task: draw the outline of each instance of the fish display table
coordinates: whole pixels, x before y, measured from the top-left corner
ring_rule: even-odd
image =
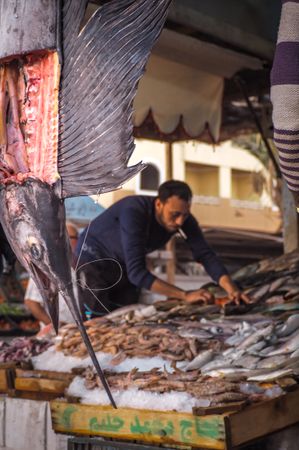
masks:
[[[238,412],[200,416],[194,414],[182,413],[171,411],[150,411],[124,408],[114,409],[110,406],[88,405],[51,400],[50,405],[54,432],[76,435],[99,436],[121,440],[138,441],[148,444],[162,444],[172,448],[179,445],[189,448],[201,448],[217,450],[230,450],[299,422],[299,389],[295,390],[280,397],[249,406]]]
[[[33,338],[13,341],[0,349],[0,359],[5,362],[0,368],[0,391],[18,398],[6,399],[9,412],[12,400],[30,399],[51,400],[50,417],[56,435],[66,435],[111,441],[127,442],[129,450],[132,442],[140,442],[141,447],[154,448],[161,445],[168,448],[235,449],[275,433],[299,423],[299,319],[298,308],[299,256],[298,252],[251,266],[241,271],[236,278],[255,302],[250,305],[229,305],[219,292],[215,291],[216,303],[212,305],[191,305],[175,300],[162,301],[149,305],[131,305],[85,323],[86,330],[102,365],[118,409],[107,406],[107,399],[97,375],[92,367],[80,334],[73,323],[60,327],[58,339],[42,342]],[[273,446],[262,450],[281,450],[286,447]],[[26,360],[33,366],[23,367]]]

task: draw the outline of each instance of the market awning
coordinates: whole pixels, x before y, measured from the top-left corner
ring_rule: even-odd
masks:
[[[168,135],[175,133],[180,127],[189,138],[198,138],[207,127],[214,141],[218,140],[221,123],[222,103],[225,78],[230,78],[236,73],[243,69],[259,70],[263,68],[261,59],[250,56],[184,35],[171,30],[165,29],[160,37],[147,66],[146,72],[140,82],[134,105],[135,112],[134,121],[136,128],[145,127],[151,121],[164,139]]]
[[[136,137],[162,140],[170,142],[195,138],[208,142],[226,139],[240,133],[256,131],[256,126],[239,86],[233,81],[236,75],[241,76],[245,83],[248,95],[252,96],[254,108],[259,117],[266,117],[268,105],[263,103],[265,94],[269,94],[269,76],[275,45],[281,6],[281,0],[200,0],[173,0],[163,32],[153,51],[144,76],[139,85],[138,93],[135,100],[134,133]],[[98,6],[110,0],[92,0],[89,4],[87,16],[92,14]]]

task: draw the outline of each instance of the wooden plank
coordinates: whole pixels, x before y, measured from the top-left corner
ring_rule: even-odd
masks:
[[[222,450],[226,448],[224,438],[224,416],[218,415],[213,415],[202,417],[186,413],[180,413],[172,411],[153,411],[124,408],[115,409],[110,406],[71,404],[59,401],[52,401],[50,404],[52,416],[52,422],[55,432],[82,435],[102,436],[122,440],[137,440],[146,443],[152,443],[178,445],[183,445],[207,449]]]
[[[7,392],[8,388],[9,388],[8,384],[8,380],[7,373],[6,369],[0,369],[0,392]]]
[[[56,380],[67,381],[72,381],[75,375],[69,372],[62,372],[43,370],[32,370],[16,369],[16,376],[19,378],[40,378]]]
[[[242,401],[240,402],[233,402],[223,405],[219,406],[201,407],[194,407],[193,410],[193,414],[196,415],[201,416],[214,414],[220,414],[239,411],[249,404],[248,403],[247,401]]]
[[[14,390],[9,390],[7,394],[9,398],[20,399],[28,400],[41,401],[49,401],[54,400],[61,396],[61,394],[47,392],[33,391],[21,391],[13,389]]]
[[[282,429],[299,422],[299,390],[297,390],[286,394],[275,399],[255,404],[237,413],[234,413],[227,417],[227,421],[231,438],[231,445],[234,447]]]
[[[0,370],[2,369],[15,368],[17,367],[17,363],[15,362],[3,362],[5,363],[0,363]]]
[[[1,367],[0,372],[0,392],[5,393],[7,393],[9,390],[14,388],[15,370],[12,368],[2,369]]]
[[[69,386],[69,381],[53,380],[44,379],[30,378],[20,378],[16,377],[15,382],[15,390],[27,391],[48,392],[48,393],[63,394],[65,389]]]

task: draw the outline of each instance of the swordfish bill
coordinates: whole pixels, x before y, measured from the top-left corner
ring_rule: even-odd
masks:
[[[140,163],[128,168],[128,161],[134,149],[132,115],[132,104],[151,49],[162,29],[171,0],[111,0],[102,5],[91,15],[86,14],[88,1],[82,0],[70,0],[46,2],[42,0],[25,0],[8,2],[0,0],[0,219],[15,254],[34,280],[42,296],[56,332],[59,323],[58,292],[62,295],[74,318],[93,363],[112,405],[117,407],[86,332],[73,291],[71,272],[71,252],[65,226],[64,198],[73,196],[96,194],[117,189],[144,166]]]

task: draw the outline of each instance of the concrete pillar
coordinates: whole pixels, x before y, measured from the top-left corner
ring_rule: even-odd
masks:
[[[232,190],[231,167],[221,167],[220,165],[219,170],[219,196],[222,198],[231,198]]]
[[[299,216],[296,210],[295,204],[292,195],[288,189],[284,180],[282,183],[282,203],[283,225],[283,232],[284,248],[284,252],[287,253],[299,248]]]
[[[166,264],[167,281],[172,284],[174,284],[175,280],[175,261],[176,257],[175,250],[175,242],[173,238],[166,244],[166,250],[170,251],[172,255],[172,258]],[[173,179],[173,147],[171,142],[166,142],[165,144],[166,160],[166,174],[167,180]]]
[[[173,154],[172,143],[170,142],[166,142],[165,145],[165,150],[166,158],[165,156],[166,166],[166,179],[169,180],[173,178]]]
[[[176,261],[176,252],[175,243],[175,239],[174,237],[170,239],[170,240],[166,245],[166,250],[171,252],[172,256],[172,258],[167,262],[166,266],[167,282],[171,284],[175,284]]]
[[[185,181],[185,151],[184,149],[185,147],[183,143],[175,143],[172,145],[173,165],[173,179]]]

